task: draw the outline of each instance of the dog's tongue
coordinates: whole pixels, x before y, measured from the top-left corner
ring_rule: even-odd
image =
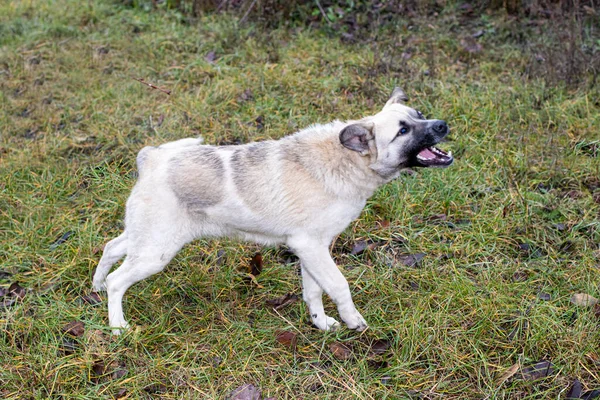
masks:
[[[420,156],[425,159],[432,159],[436,157],[436,156],[429,148],[425,148],[419,152],[419,156]]]

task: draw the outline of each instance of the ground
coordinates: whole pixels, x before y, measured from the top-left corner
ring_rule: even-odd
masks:
[[[540,19],[529,25],[503,15],[462,16],[459,11],[438,14],[435,18],[400,18],[396,28],[362,39],[360,31],[337,36],[335,30],[304,27],[265,28],[226,14],[208,15],[192,20],[173,11],[129,7],[106,0],[3,1],[0,5],[0,392],[2,398],[223,398],[246,383],[260,389],[264,399],[342,399],[457,398],[537,399],[563,397],[577,379],[584,392],[600,388],[600,309],[576,294],[600,298],[600,122],[598,85],[591,77],[565,75],[543,41],[551,21]],[[91,277],[105,243],[120,233],[125,201],[136,177],[135,155],[144,146],[201,134],[210,144],[237,143],[280,137],[313,123],[356,118],[379,111],[396,85],[404,87],[412,105],[428,117],[448,120],[451,136],[441,147],[454,153],[456,161],[449,169],[417,170],[380,189],[368,203],[364,213],[333,243],[333,255],[348,279],[357,306],[371,327],[361,334],[346,329],[325,333],[311,326],[304,303],[292,299],[301,293],[298,263],[282,248],[264,248],[228,240],[198,241],[186,247],[162,273],[129,289],[124,308],[133,329],[117,338],[108,330],[105,297],[91,294]],[[600,44],[592,40],[583,51],[600,52]],[[135,79],[142,79],[165,90],[151,89]],[[541,54],[523,44],[534,40]],[[337,316],[334,305],[326,303],[330,315]]]

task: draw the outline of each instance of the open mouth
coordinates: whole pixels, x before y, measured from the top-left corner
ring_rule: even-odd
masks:
[[[435,147],[431,146],[423,149],[417,154],[416,159],[419,166],[426,167],[446,167],[452,164],[453,160],[452,153],[450,152],[446,152]]]

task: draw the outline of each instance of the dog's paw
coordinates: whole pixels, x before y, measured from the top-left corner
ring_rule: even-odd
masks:
[[[336,330],[340,327],[340,323],[335,319],[325,315],[315,317],[314,313],[311,317],[313,323],[318,329],[326,331],[332,331]]]
[[[127,322],[123,321],[119,326],[112,326],[112,333],[113,335],[118,336],[123,333],[130,328],[130,326]]]
[[[94,280],[92,284],[92,290],[95,292],[102,292],[106,291],[106,285],[104,280],[102,281],[98,281]]]
[[[365,330],[369,327],[366,321],[362,316],[361,314],[356,311],[351,316],[344,318],[343,319],[349,329],[356,330],[360,332]]]

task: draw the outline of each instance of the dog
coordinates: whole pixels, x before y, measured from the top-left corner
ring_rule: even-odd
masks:
[[[453,155],[435,147],[450,131],[445,121],[425,118],[420,112],[405,105],[407,97],[402,89],[395,88],[382,110],[375,115],[352,121],[336,121],[323,125],[318,124],[281,139],[227,146],[202,145],[202,138],[188,138],[141,150],[137,157],[138,179],[126,204],[125,229],[121,235],[107,243],[93,278],[93,290],[107,290],[109,324],[116,335],[128,327],[122,308],[122,298],[130,286],[162,270],[185,244],[195,239],[227,236],[269,245],[285,243],[300,259],[303,294],[313,325],[322,330],[336,329],[340,325],[337,320],[325,314],[322,298],[323,291],[335,302],[340,317],[348,328],[362,331],[369,326],[354,305],[348,283],[332,259],[328,249],[332,240],[359,216],[367,201],[377,188],[397,178],[403,169],[414,167],[446,167],[453,163]],[[125,256],[119,268],[108,275],[111,266]]]

